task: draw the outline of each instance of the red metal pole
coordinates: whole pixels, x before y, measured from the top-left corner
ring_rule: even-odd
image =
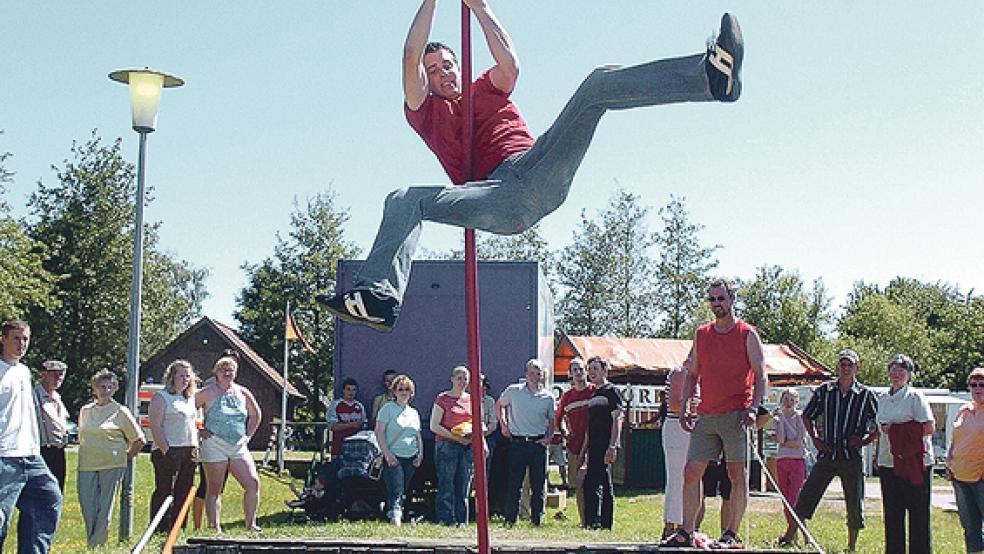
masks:
[[[473,420],[472,448],[477,512],[478,554],[490,554],[489,532],[488,525],[487,477],[485,469],[484,435],[481,425],[482,401],[484,394],[480,381],[481,365],[476,246],[474,229],[465,229],[465,267],[466,311],[468,346],[468,363],[470,370],[470,391]],[[462,66],[461,70],[462,100],[465,122],[462,126],[462,158],[468,180],[474,178],[471,153],[473,111],[471,93],[471,16],[470,9],[462,2],[461,22]]]

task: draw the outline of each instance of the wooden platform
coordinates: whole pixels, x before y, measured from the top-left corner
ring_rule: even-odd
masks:
[[[474,542],[418,539],[410,540],[389,540],[321,539],[317,540],[277,539],[197,538],[191,538],[186,545],[176,546],[173,551],[177,554],[266,554],[283,553],[358,554],[471,554],[478,552]],[[530,544],[517,542],[493,545],[492,551],[497,554],[602,554],[699,552],[705,550],[669,548],[662,549],[650,544],[616,543],[593,543],[587,544],[548,542]],[[758,550],[749,549],[741,551],[751,554],[768,553],[793,554],[800,551],[787,549],[777,550]]]

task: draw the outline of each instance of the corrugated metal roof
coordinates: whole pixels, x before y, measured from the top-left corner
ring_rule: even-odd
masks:
[[[691,349],[692,340],[643,338],[563,336],[556,353],[555,376],[567,376],[570,359],[578,355],[585,360],[594,356],[600,356],[608,360],[612,366],[611,376],[628,375],[641,375],[666,372],[685,361]],[[832,377],[832,371],[798,347],[790,343],[782,344],[763,344],[766,372],[773,383],[789,380],[825,380]]]

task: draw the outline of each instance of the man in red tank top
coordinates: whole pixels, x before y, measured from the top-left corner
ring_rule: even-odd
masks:
[[[756,414],[764,396],[767,385],[762,344],[755,328],[734,316],[735,292],[726,280],[716,280],[709,285],[708,300],[716,320],[700,327],[696,332],[684,392],[683,417],[689,420],[694,417],[689,408],[696,387],[700,387],[700,401],[696,409],[697,420],[693,427],[684,474],[682,529],[662,543],[667,546],[692,546],[696,518],[701,502],[701,478],[709,462],[717,459],[724,453],[729,477],[732,483],[731,508],[728,522],[722,522],[723,533],[716,546],[730,548],[741,545],[737,533],[747,502],[746,474],[745,470],[747,429],[754,429]]]
[[[409,277],[411,262],[423,220],[506,235],[522,233],[563,204],[600,120],[607,111],[686,102],[735,102],[741,94],[740,70],[743,58],[743,37],[735,16],[723,14],[719,35],[703,51],[686,56],[658,60],[630,67],[602,66],[589,73],[548,130],[535,139],[510,97],[519,76],[519,60],[512,40],[485,0],[463,0],[480,25],[495,64],[471,83],[464,83],[456,55],[446,44],[428,41],[438,0],[423,0],[411,25],[403,50],[404,111],[407,121],[436,156],[455,186],[411,186],[391,192],[385,200],[382,222],[371,250],[348,290],[315,298],[339,318],[387,332],[395,324]],[[471,144],[463,144],[462,128],[468,124],[463,103],[464,91],[470,91],[473,115]]]

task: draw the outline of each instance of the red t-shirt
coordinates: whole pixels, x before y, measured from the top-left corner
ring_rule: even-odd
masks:
[[[570,452],[580,453],[586,437],[589,411],[587,405],[580,406],[565,413],[565,408],[571,403],[590,399],[594,395],[595,386],[589,383],[585,389],[578,391],[573,387],[565,392],[561,397],[556,413],[556,419],[558,430],[561,420],[566,418],[568,431],[567,442],[567,447]]]
[[[701,326],[696,332],[698,366],[699,370],[698,380],[701,388],[700,402],[696,411],[700,414],[716,415],[750,408],[753,400],[754,372],[749,363],[747,348],[747,336],[755,328],[738,318],[734,328],[725,334],[715,331],[713,322]]]
[[[472,85],[472,102],[474,119],[472,153],[473,174],[469,176],[463,165],[462,133],[463,113],[461,98],[451,100],[431,93],[416,111],[412,111],[404,104],[405,114],[408,122],[435,154],[453,183],[461,184],[467,181],[483,179],[505,159],[509,156],[529,150],[535,141],[518,109],[509,99],[507,93],[501,91],[494,86],[486,69]]]
[[[472,421],[470,393],[464,392],[457,398],[451,396],[446,392],[442,392],[437,397],[434,404],[442,408],[443,412],[440,425],[446,429],[450,430],[459,424],[468,421]],[[435,435],[435,441],[448,440],[438,435]]]
[[[337,399],[332,408],[335,413],[335,421],[343,423],[347,423],[364,420],[365,416],[365,411],[362,404],[358,401],[354,401],[350,403],[342,399]],[[359,431],[359,428],[343,431],[332,431],[331,446],[330,451],[333,457],[341,455],[342,441],[346,438],[353,435]]]

